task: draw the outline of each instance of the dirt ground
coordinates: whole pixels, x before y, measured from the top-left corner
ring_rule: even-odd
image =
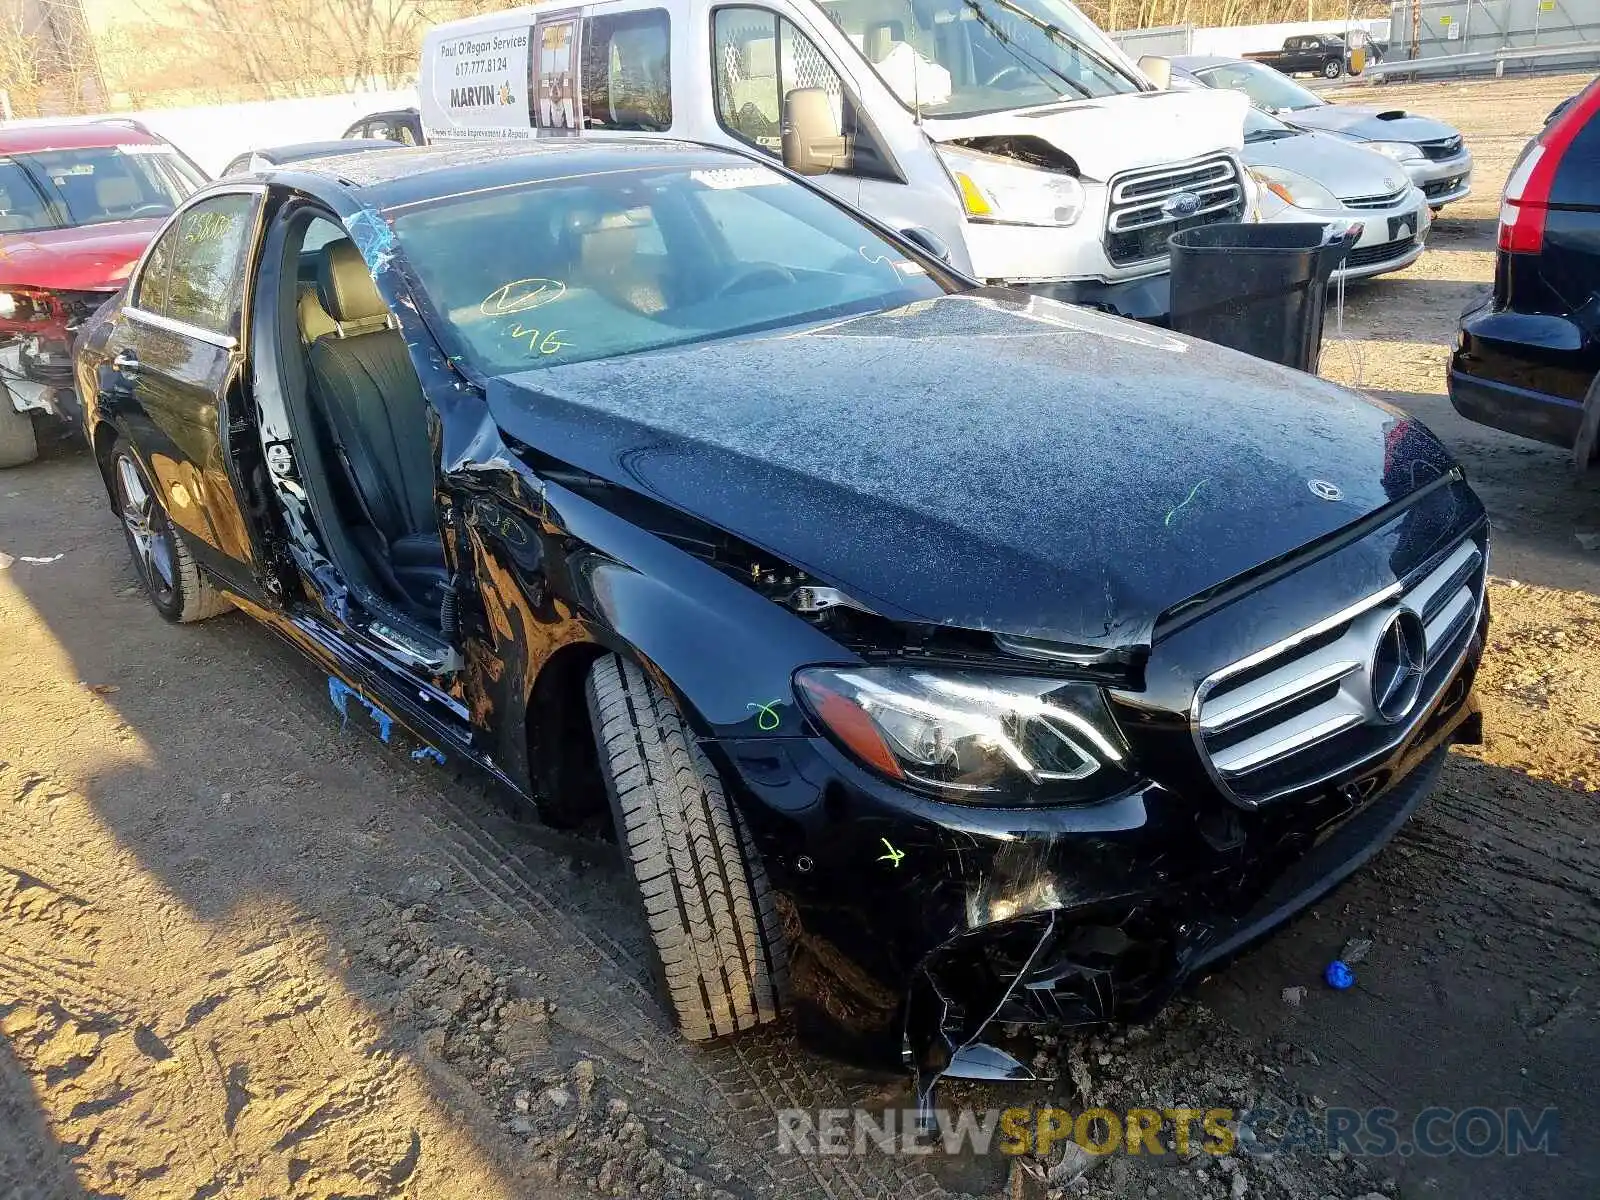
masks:
[[[1054,1085],[944,1088],[944,1106],[1390,1106],[1408,1118],[1429,1105],[1561,1110],[1560,1156],[1353,1159],[1334,1154],[1025,1162],[995,1158],[779,1155],[774,1109],[906,1106],[904,1082],[864,1077],[801,1052],[785,1028],[704,1050],[676,1040],[651,992],[639,925],[613,848],[512,820],[482,787],[401,758],[330,708],[325,680],[263,630],[237,614],[185,629],[164,624],[142,598],[89,458],[67,446],[0,483],[0,1198],[478,1198],[607,1195],[803,1197],[982,1195],[1170,1198],[1567,1197],[1594,1193],[1600,1150],[1584,1106],[1600,1047],[1596,1018],[1600,855],[1593,830],[1600,773],[1600,551],[1600,482],[1572,478],[1564,454],[1460,422],[1443,396],[1443,367],[1458,315],[1490,280],[1497,193],[1516,150],[1580,78],[1385,88],[1380,97],[1457,123],[1477,156],[1476,195],[1447,211],[1413,269],[1351,289],[1323,373],[1370,389],[1425,419],[1459,454],[1495,517],[1492,643],[1481,680],[1488,744],[1452,753],[1440,789],[1381,856],[1317,910],[1176,1004],[1156,1024],[1061,1043]],[[1351,937],[1373,942],[1350,991],[1322,988],[1320,970]]]

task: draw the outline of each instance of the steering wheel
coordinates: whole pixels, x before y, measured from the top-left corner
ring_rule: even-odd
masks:
[[[994,87],[1003,79],[1012,74],[1021,74],[1022,68],[1016,64],[1004,65],[991,75],[983,86],[988,87]]]
[[[717,289],[716,296],[720,297],[738,294],[748,290],[759,281],[764,279],[782,285],[795,284],[796,279],[792,272],[780,265],[768,263],[757,263],[745,266],[737,270],[730,278]]]
[[[129,220],[144,216],[167,216],[173,211],[171,207],[157,202],[153,202],[138,206],[127,214]]]

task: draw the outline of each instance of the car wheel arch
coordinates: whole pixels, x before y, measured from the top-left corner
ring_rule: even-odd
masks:
[[[113,449],[120,442],[128,446],[142,467],[148,471],[148,466],[132,439],[109,419],[96,419],[89,436],[91,450],[107,494],[108,505],[115,511],[117,504],[117,497],[111,471]]]
[[[606,635],[570,642],[558,648],[542,665],[528,687],[521,724],[521,738],[526,758],[526,767],[541,818],[557,828],[574,828],[595,815],[605,816],[607,803],[591,730],[586,689],[594,663],[613,653],[636,665],[673,699],[689,728],[699,737],[710,731],[702,713],[658,665],[627,640],[608,630]]]

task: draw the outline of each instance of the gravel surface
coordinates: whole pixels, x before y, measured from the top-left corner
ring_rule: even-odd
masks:
[[[1600,550],[1600,482],[1572,479],[1564,454],[1459,422],[1443,397],[1443,367],[1457,317],[1491,277],[1495,198],[1513,156],[1552,105],[1584,81],[1546,78],[1385,89],[1379,95],[1458,123],[1478,158],[1476,196],[1445,211],[1424,258],[1408,271],[1348,290],[1342,328],[1325,349],[1323,374],[1367,387],[1425,419],[1460,455],[1496,518],[1493,635],[1480,684],[1489,742],[1451,755],[1439,791],[1381,856],[1318,909],[1184,998],[1152,1025],[1065,1040],[1040,1052],[1058,1081],[1024,1087],[946,1086],[945,1107],[1395,1107],[1404,1123],[1426,1106],[1562,1109],[1562,1156],[1356,1159],[1330,1153],[1009,1158],[996,1155],[799,1157],[777,1153],[774,1108],[905,1107],[904,1081],[864,1077],[800,1052],[785,1028],[699,1049],[675,1039],[651,990],[641,926],[613,847],[516,821],[482,787],[398,756],[328,707],[325,680],[265,631],[237,614],[185,629],[162,623],[141,597],[89,458],[67,446],[0,481],[0,998],[0,1197],[424,1197],[987,1195],[1180,1198],[1570,1197],[1593,1192],[1600,1148],[1580,1119],[1596,1054],[1595,987],[1600,861],[1592,834],[1600,769]],[[1326,989],[1321,969],[1342,950],[1359,960],[1353,989]]]

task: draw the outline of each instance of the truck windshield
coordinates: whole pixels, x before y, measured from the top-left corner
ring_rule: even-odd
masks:
[[[44,151],[0,157],[0,233],[32,231],[167,215],[205,180],[178,155],[163,145],[133,145]]]
[[[1253,106],[1270,113],[1290,112],[1324,105],[1326,101],[1300,86],[1273,68],[1262,64],[1240,61],[1213,67],[1198,69],[1192,72],[1210,87],[1244,92]]]
[[[883,81],[907,107],[933,117],[959,117],[1144,90],[1140,82],[1119,63],[1111,42],[1073,6],[1060,0],[821,0],[821,7],[858,48]]]
[[[544,183],[467,192],[409,204],[393,220],[400,246],[427,299],[424,312],[449,354],[488,376],[624,355],[898,307],[961,287],[961,282],[917,261],[836,205],[766,167],[729,156],[682,167],[618,170],[614,164]]]

